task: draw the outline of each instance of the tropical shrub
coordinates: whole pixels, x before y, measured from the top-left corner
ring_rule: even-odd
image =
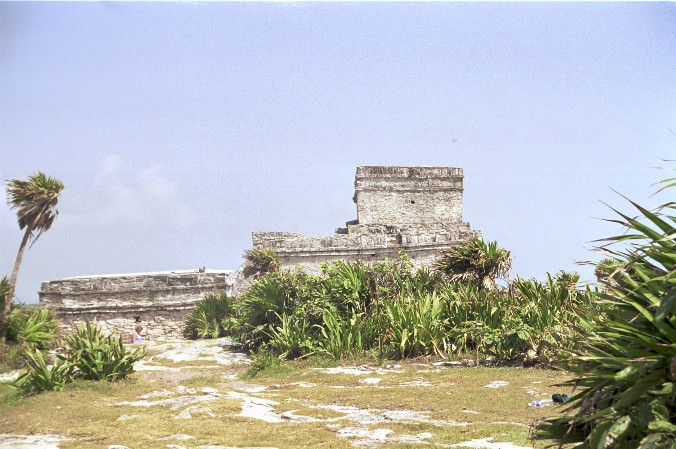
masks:
[[[218,338],[226,335],[231,327],[229,319],[235,314],[230,300],[225,292],[218,294],[206,294],[203,299],[196,304],[194,309],[186,319],[184,331],[184,336],[189,339],[206,338]]]
[[[323,353],[335,359],[373,350],[380,357],[401,358],[433,354],[444,356],[473,353],[477,361],[488,355],[498,362],[549,362],[555,359],[560,347],[572,347],[580,336],[572,328],[580,317],[593,321],[594,316],[600,316],[588,289],[579,289],[577,274],[560,272],[543,283],[533,280],[516,279],[507,290],[485,279],[505,274],[504,268],[510,264],[509,252],[498,248],[496,244],[475,240],[468,243],[472,250],[463,250],[467,259],[470,252],[493,262],[478,266],[494,266],[459,282],[449,282],[449,275],[425,269],[416,270],[407,255],[401,251],[397,258],[371,263],[336,261],[323,264],[321,275],[311,276],[301,270],[273,272],[259,277],[239,299],[236,308],[239,323],[234,333],[246,350],[255,351],[263,348],[288,358],[302,357],[312,353]],[[484,251],[496,257],[486,257]]]
[[[435,294],[418,297],[404,296],[391,300],[387,300],[383,305],[387,346],[386,351],[388,355],[394,358],[402,358],[434,354],[444,354],[448,348],[447,339],[446,324],[443,307],[440,297]]]
[[[66,336],[66,356],[59,356],[71,366],[75,377],[87,380],[117,380],[122,379],[133,372],[133,364],[145,356],[145,350],[141,346],[130,351],[123,343],[122,335],[116,339],[113,335],[104,336],[102,329],[97,325],[87,321],[77,327],[74,334]]]
[[[28,365],[27,349],[25,346],[13,343],[8,343],[0,341],[0,373],[3,372],[26,368]]]
[[[603,309],[597,302],[592,290],[587,287],[580,289],[577,285],[579,281],[579,274],[562,271],[553,276],[548,273],[546,282],[540,282],[534,279],[516,278],[510,285],[511,302],[515,315],[530,328],[532,349],[536,351],[538,362],[547,363],[557,361],[561,352],[575,347],[593,327],[594,323],[603,319]]]
[[[600,250],[622,264],[606,282],[603,290],[595,294],[607,308],[606,317],[587,339],[581,350],[571,351],[568,367],[576,372],[576,378],[567,384],[577,387],[579,391],[573,398],[565,416],[548,421],[543,427],[544,435],[555,435],[567,432],[570,437],[595,449],[636,448],[647,449],[672,448],[676,437],[676,391],[673,384],[676,379],[676,265],[676,203],[671,202],[662,206],[658,212],[652,212],[630,201],[640,214],[637,219],[616,211],[620,218],[612,221],[620,224],[627,230],[624,234],[606,239]]]
[[[374,334],[369,322],[365,321],[363,314],[359,314],[352,309],[351,315],[342,316],[333,305],[324,311],[323,316],[323,322],[321,326],[317,326],[320,332],[317,345],[317,351],[325,354],[336,360],[346,356],[355,355],[362,353],[369,347],[369,340]]]
[[[253,362],[243,376],[246,380],[254,377],[261,371],[280,369],[283,365],[283,356],[278,355],[267,349],[262,349],[252,353]]]
[[[281,267],[281,262],[274,250],[267,248],[257,247],[250,250],[245,251],[244,258],[246,262],[244,270],[244,276],[258,276],[279,271]]]
[[[311,327],[305,318],[294,315],[289,316],[285,314],[278,316],[279,321],[279,325],[269,327],[268,334],[269,339],[266,347],[285,358],[297,358],[312,354],[315,349],[315,345]]]
[[[28,360],[28,368],[27,372],[21,375],[18,379],[14,381],[14,386],[20,389],[26,395],[31,395],[40,393],[44,391],[61,390],[71,381],[72,371],[72,367],[65,360],[58,360],[54,365],[47,365],[42,352],[38,350],[29,349],[25,353]]]
[[[52,311],[48,309],[19,306],[15,306],[11,311],[8,323],[7,341],[37,349],[44,350],[55,337],[58,324],[53,315]]]

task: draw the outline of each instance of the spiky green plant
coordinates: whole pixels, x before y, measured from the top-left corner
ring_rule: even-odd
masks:
[[[324,269],[324,277],[327,288],[327,293],[343,311],[354,309],[364,313],[370,305],[371,297],[369,288],[370,282],[368,273],[370,268],[359,262],[347,262],[338,260],[326,265]]]
[[[234,311],[229,297],[224,293],[205,295],[203,299],[196,304],[192,312],[188,316],[185,321],[184,336],[189,339],[206,338],[217,338],[226,335],[227,330],[224,326],[224,320],[234,314]]]
[[[344,317],[337,311],[335,307],[331,307],[324,311],[322,326],[317,326],[321,332],[318,337],[317,350],[337,360],[343,357],[362,353],[367,349],[369,340],[372,334],[369,324],[364,319],[362,315],[353,310],[350,316]]]
[[[9,318],[7,340],[21,345],[25,345],[31,348],[42,350],[46,349],[48,344],[55,338],[58,324],[53,315],[52,311],[48,309],[17,306],[12,311]]]
[[[315,352],[315,340],[312,334],[312,328],[304,317],[282,314],[278,317],[279,325],[273,326],[269,326],[267,332],[269,340],[266,346],[282,357],[291,359],[309,355]]]
[[[28,349],[25,354],[28,360],[28,370],[14,381],[13,385],[22,391],[23,395],[32,395],[40,393],[44,391],[62,390],[67,383],[71,382],[72,368],[65,360],[58,360],[54,365],[48,366],[41,351]]]
[[[435,264],[435,270],[452,282],[457,283],[472,283],[481,288],[492,290],[497,288],[496,279],[506,277],[510,271],[512,262],[510,252],[499,247],[496,242],[487,242],[476,236],[464,244],[444,251]]]
[[[130,350],[124,345],[121,334],[117,339],[112,335],[104,336],[102,329],[96,324],[86,321],[77,327],[74,333],[66,337],[67,355],[60,357],[68,362],[73,369],[76,377],[87,380],[117,380],[122,379],[132,373],[134,364],[145,356],[145,349],[140,347]]]
[[[589,337],[581,350],[572,353],[569,367],[577,372],[576,378],[569,383],[580,391],[574,396],[565,416],[547,422],[543,427],[544,435],[557,435],[567,431],[570,437],[594,449],[621,449],[625,448],[660,449],[672,448],[676,437],[676,391],[673,384],[676,379],[676,229],[676,203],[670,202],[662,206],[658,212],[652,212],[629,200],[639,213],[638,219],[616,211],[620,218],[611,221],[625,227],[626,233],[605,239],[606,244],[598,249],[623,264],[597,296],[608,308],[607,317]]]
[[[444,354],[447,349],[447,329],[443,304],[441,298],[435,294],[418,297],[405,296],[392,300],[386,300],[383,304],[383,308],[386,325],[385,329],[388,346],[389,355],[396,358],[402,358],[433,354]]]

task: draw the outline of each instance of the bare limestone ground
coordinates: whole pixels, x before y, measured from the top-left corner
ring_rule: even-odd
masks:
[[[79,382],[60,392],[48,392],[19,401],[8,386],[0,384],[0,448],[106,448],[110,449],[195,448],[213,449],[238,448],[341,448],[364,447],[397,448],[461,448],[516,449],[540,447],[552,442],[530,440],[533,421],[559,412],[558,407],[530,408],[527,403],[561,391],[552,386],[568,378],[564,372],[537,369],[469,367],[424,360],[332,366],[316,361],[297,362],[261,372],[251,380],[243,376],[251,362],[245,355],[228,350],[229,339],[147,343],[148,356],[136,366],[136,372],[125,381],[115,383]]]

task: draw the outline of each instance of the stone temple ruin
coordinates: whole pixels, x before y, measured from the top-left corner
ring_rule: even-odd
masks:
[[[403,249],[418,267],[431,265],[440,251],[456,246],[478,233],[462,220],[463,169],[450,167],[403,167],[363,166],[356,169],[354,198],[357,209],[357,219],[348,222],[331,236],[311,238],[300,233],[282,232],[253,232],[253,246],[274,249],[285,267],[302,266],[307,273],[318,273],[322,262],[340,259],[369,262],[397,257],[397,249]],[[138,321],[145,329],[144,333],[151,339],[181,338],[183,322],[194,306],[206,293],[226,292],[231,295],[238,295],[251,281],[244,276],[245,263],[236,271],[203,270],[76,277],[43,283],[39,292],[41,305],[51,308],[66,328],[86,319],[95,319],[109,332],[128,334]]]
[[[402,248],[419,266],[428,265],[434,260],[440,250],[447,249],[465,240],[473,234],[468,223],[462,222],[463,172],[462,168],[442,167],[399,167],[365,166],[356,169],[354,202],[357,208],[357,219],[346,223],[345,227],[336,229],[335,235],[324,237],[307,237],[300,233],[274,232],[253,232],[253,246],[274,249],[284,266],[302,265],[308,272],[317,272],[321,262],[338,259],[349,260],[376,261],[397,256],[397,249]]]

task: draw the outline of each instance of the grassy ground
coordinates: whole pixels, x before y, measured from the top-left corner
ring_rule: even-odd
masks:
[[[529,440],[530,426],[535,420],[557,413],[559,407],[531,408],[526,405],[535,398],[545,398],[556,392],[569,393],[551,386],[566,379],[566,373],[538,369],[470,367],[437,367],[427,363],[406,362],[390,365],[362,367],[353,374],[331,373],[310,360],[260,372],[254,378],[244,379],[245,365],[233,365],[214,368],[199,366],[183,367],[166,359],[154,358],[148,365],[166,365],[170,371],[139,371],[125,381],[114,383],[78,382],[59,392],[49,392],[27,398],[19,398],[7,385],[0,385],[0,433],[61,435],[72,439],[59,444],[60,448],[97,448],[119,445],[135,448],[199,447],[206,446],[298,448],[302,447],[349,448],[358,440],[343,436],[355,428],[390,435],[381,448],[425,447],[419,443],[398,441],[398,437],[425,434],[426,447],[446,447],[451,444],[490,437],[496,442],[510,442],[520,446],[539,447],[551,442]],[[275,417],[294,416],[310,422],[283,418],[277,423],[240,415],[247,400],[262,401]],[[212,400],[185,405],[158,402],[192,395],[204,399],[204,387],[213,389]],[[497,388],[484,387],[494,381],[505,381],[507,385]],[[403,420],[398,419],[402,411],[418,413]],[[146,406],[132,405],[144,399],[157,404]],[[182,412],[190,412],[191,419],[180,419]],[[357,414],[347,416],[345,407]],[[191,439],[181,440],[179,435],[189,435]]]

